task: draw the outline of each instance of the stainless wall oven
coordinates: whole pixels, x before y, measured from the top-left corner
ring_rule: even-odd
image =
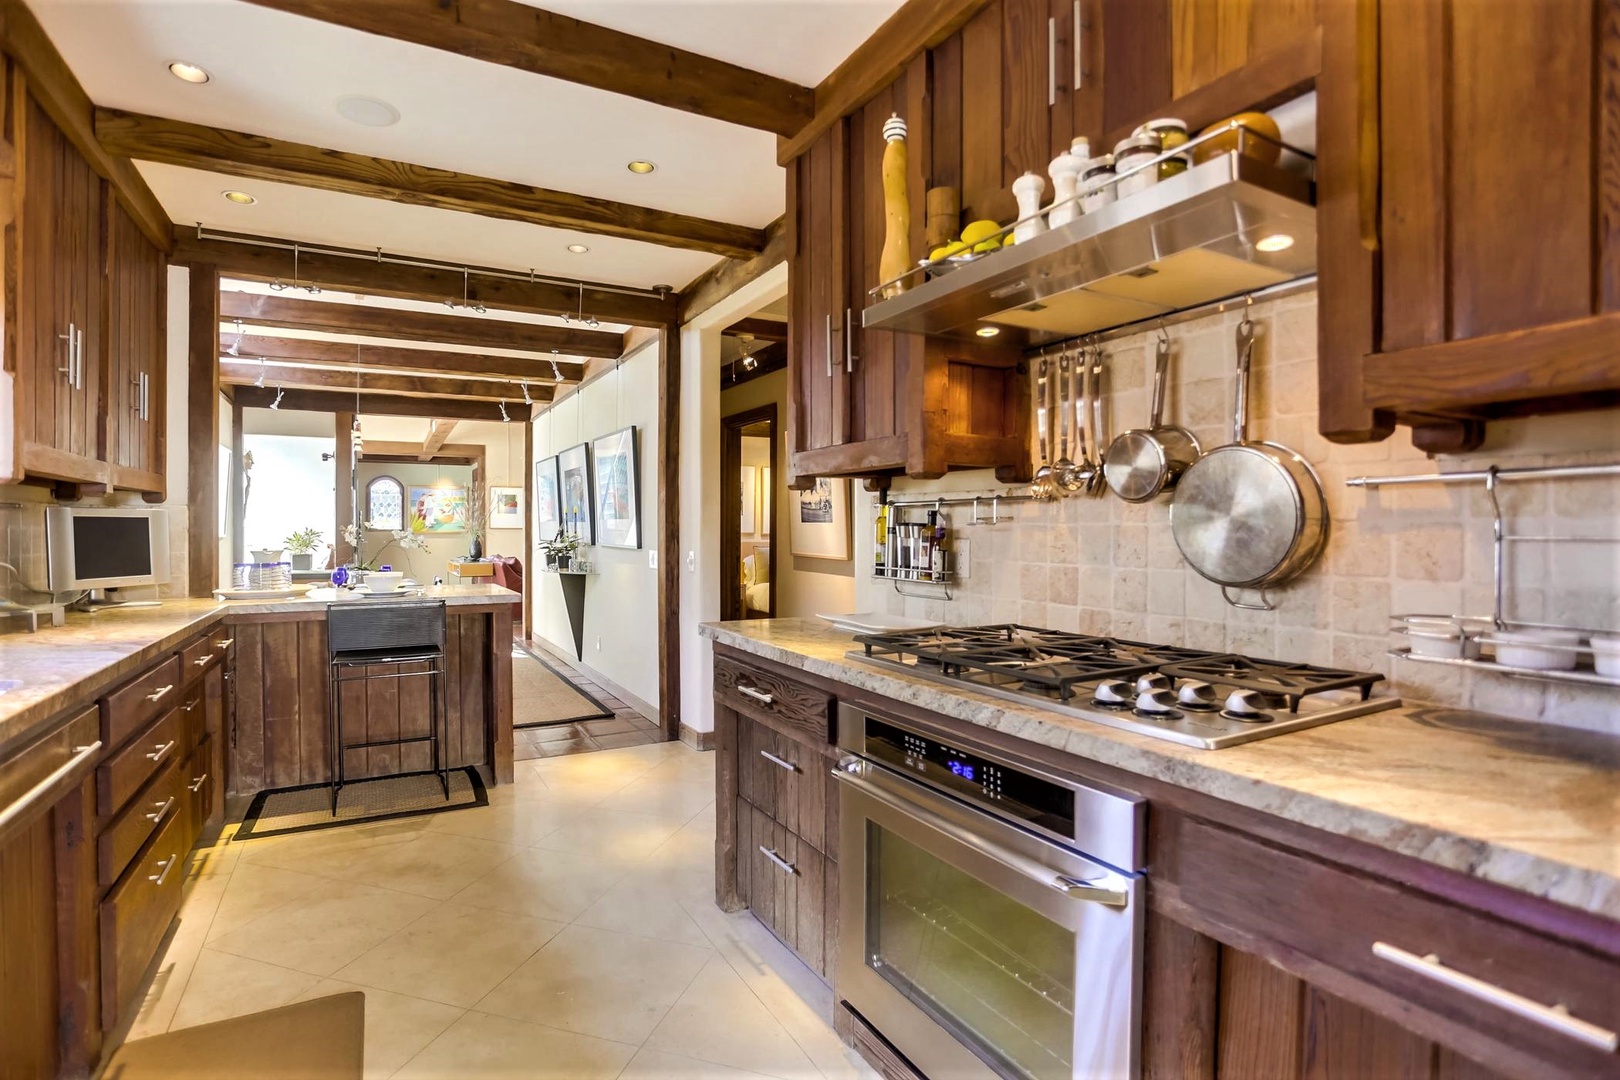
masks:
[[[1141,799],[1069,780],[1000,754],[960,747],[919,725],[839,704],[839,746],[846,752],[834,774],[840,782],[840,935],[836,993],[932,1080],[999,1076],[1013,1080],[1133,1079],[1139,1072],[1139,1022],[1145,882],[1141,873],[1145,807]]]

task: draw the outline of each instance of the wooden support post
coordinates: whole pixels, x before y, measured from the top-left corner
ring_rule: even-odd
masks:
[[[345,565],[354,558],[353,546],[342,536],[345,526],[357,523],[352,430],[355,414],[351,412],[339,412],[335,414],[336,433],[335,454],[335,510],[336,534],[334,541],[335,565]]]
[[[680,501],[678,495],[680,443],[680,403],[681,381],[680,325],[671,323],[662,329],[659,349],[658,474],[658,628],[659,708],[667,740],[679,739],[681,718],[680,713]]]
[[[243,406],[232,399],[231,468],[228,501],[228,517],[231,542],[231,558],[233,562],[245,562],[245,510],[248,493],[244,451],[245,438],[243,429],[244,417]]]
[[[531,564],[534,547],[532,532],[534,516],[534,406],[530,406],[524,420],[524,523],[524,538],[522,556],[522,563],[525,568],[522,606],[523,640],[532,642],[533,613],[534,569]]]
[[[189,595],[208,597],[219,583],[217,520],[219,515],[218,492],[218,409],[219,271],[217,266],[197,264],[190,267],[188,379],[188,465],[190,514],[188,566]]]

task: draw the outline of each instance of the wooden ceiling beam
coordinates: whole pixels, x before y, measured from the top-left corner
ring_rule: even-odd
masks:
[[[207,126],[107,108],[95,109],[95,134],[110,152],[137,159],[501,219],[743,258],[759,253],[765,242],[764,230],[592,197]]]
[[[258,5],[389,38],[499,64],[747,127],[785,135],[799,131],[814,114],[814,92],[807,87],[716,59],[509,0],[249,0]]]
[[[721,259],[680,292],[678,323],[683,324],[787,259],[786,215],[773,221],[766,231],[767,244],[761,253],[748,259]]]
[[[466,299],[492,309],[558,316],[582,311],[605,322],[652,327],[664,326],[675,318],[679,307],[674,293],[665,297],[586,282],[582,293],[576,284],[528,278],[509,270],[469,266],[465,280],[462,266],[440,266],[376,251],[301,246],[296,254],[292,240],[214,233],[199,237],[197,226],[175,226],[171,263],[217,266],[226,277],[267,282],[278,280],[379,296],[440,302]]]
[[[265,386],[299,387],[343,391],[365,391],[427,396],[522,402],[525,393],[518,383],[502,381],[458,379],[432,375],[404,375],[389,373],[345,371],[322,367],[268,366],[257,362],[222,359],[220,366],[222,384],[252,387],[262,376]],[[550,401],[553,393],[550,386],[537,383],[529,386],[528,393],[532,400]]]
[[[173,245],[173,224],[160,203],[128,158],[105,150],[95,136],[92,101],[23,0],[0,0],[0,49],[15,59],[27,77],[29,90],[72,143],[110,183],[142,232],[166,254]]]
[[[566,355],[611,359],[622,356],[622,334],[455,315],[333,303],[282,296],[271,296],[235,291],[222,292],[220,308],[222,322],[241,321],[244,325],[349,334],[428,343],[547,352],[554,349]]]
[[[430,461],[444,446],[457,424],[455,419],[435,419],[430,421],[429,430],[417,460],[424,461]]]
[[[532,384],[556,382],[549,360],[485,355],[447,351],[250,335],[224,331],[221,335],[220,355],[248,362],[261,358],[343,369],[386,369],[455,376],[475,375],[528,381]],[[584,377],[584,364],[562,360],[557,364],[565,383],[577,383]],[[238,352],[229,354],[234,345]]]
[[[494,421],[502,420],[499,403],[491,401],[414,397],[371,393],[360,395],[358,412],[364,415],[385,415]],[[332,413],[355,413],[356,394],[301,388],[283,391],[279,409],[286,411],[308,411]],[[235,402],[243,407],[268,408],[276,399],[278,391],[271,387],[238,386],[234,391]],[[508,415],[521,418],[521,413],[508,406]]]
[[[730,336],[748,335],[763,342],[785,342],[789,336],[786,322],[757,317],[748,317],[739,320],[724,329],[723,333]]]

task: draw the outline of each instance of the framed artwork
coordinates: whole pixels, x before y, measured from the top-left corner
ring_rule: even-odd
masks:
[[[604,546],[635,549],[640,547],[639,522],[639,487],[636,428],[632,426],[596,439],[592,448],[596,517],[600,534],[597,543]]]
[[[558,474],[558,458],[554,455],[536,462],[535,469],[536,541],[545,541],[553,539],[561,527],[562,518]]]
[[[790,511],[790,549],[793,555],[834,560],[847,560],[851,558],[849,503],[849,481],[845,479],[818,478],[813,488],[797,492]]]
[[[491,485],[488,491],[488,526],[492,529],[520,529],[524,527],[524,489],[520,487],[500,486]]]
[[[583,443],[563,451],[558,456],[559,485],[562,528],[580,538],[581,545],[590,545],[596,543],[593,525],[589,462],[589,445]]]
[[[772,522],[771,505],[772,494],[771,481],[771,470],[769,466],[760,466],[759,471],[759,535],[769,537]]]
[[[409,513],[408,526],[412,532],[437,534],[465,532],[467,490],[460,486],[413,486],[409,489]]]
[[[744,536],[752,536],[756,534],[757,509],[758,494],[756,488],[757,469],[753,466],[741,466],[741,508],[740,531]]]

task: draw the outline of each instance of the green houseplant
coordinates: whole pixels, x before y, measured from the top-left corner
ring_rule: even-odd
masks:
[[[323,533],[313,528],[307,528],[294,532],[284,539],[283,546],[290,553],[294,570],[311,570],[313,553],[322,542]]]
[[[566,570],[571,567],[572,559],[580,544],[580,536],[560,529],[552,540],[543,541],[541,545],[547,556],[548,564],[554,566],[559,570]]]

